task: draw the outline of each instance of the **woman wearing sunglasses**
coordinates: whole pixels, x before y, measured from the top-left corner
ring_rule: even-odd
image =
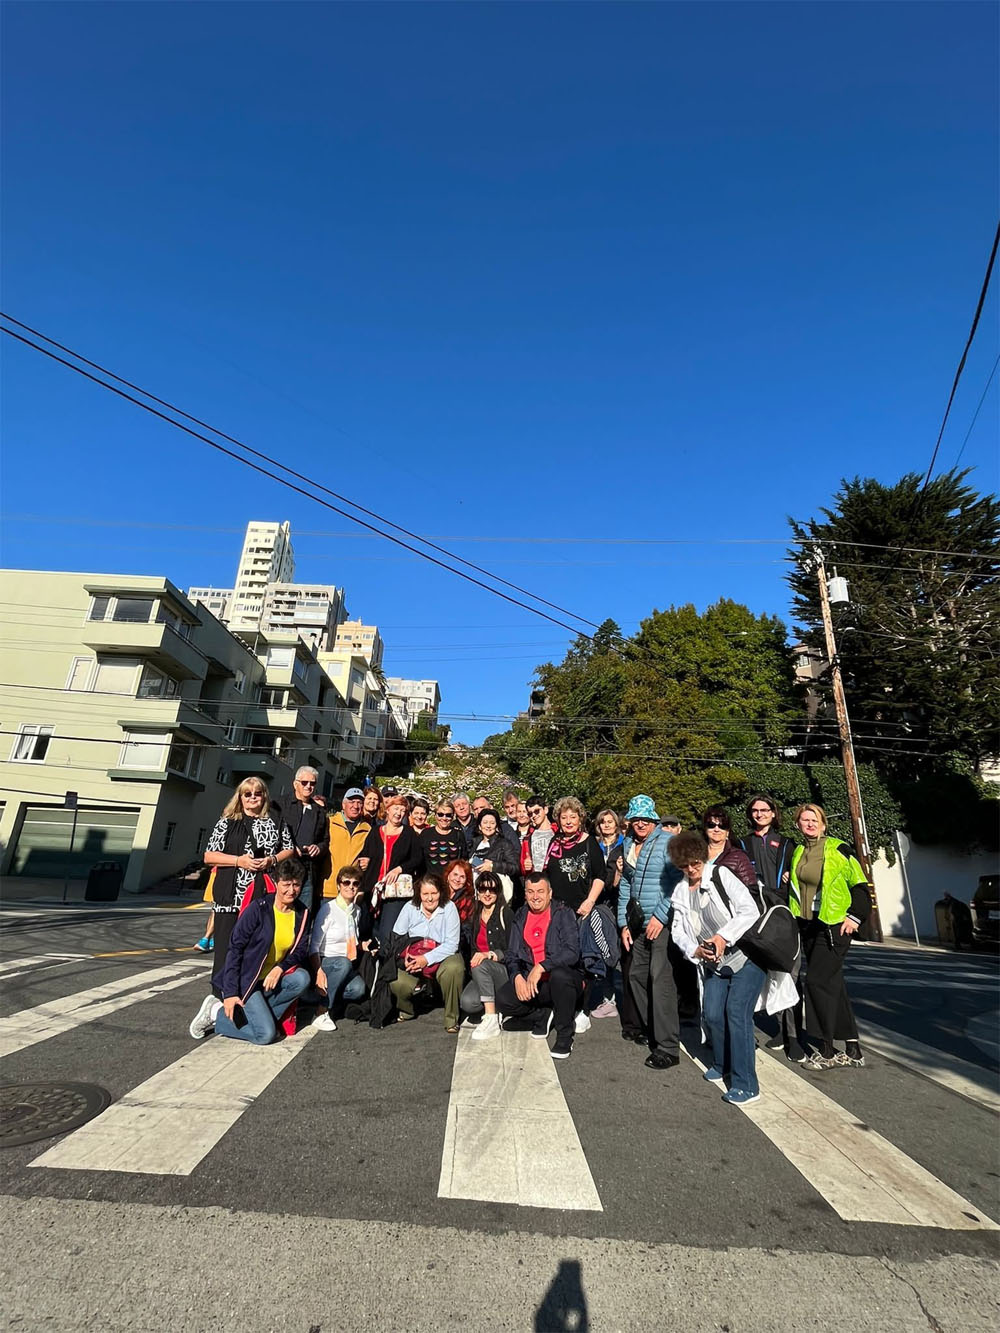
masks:
[[[472,1036],[473,1041],[485,1041],[500,1035],[500,1024],[496,1004],[497,991],[509,980],[503,961],[508,944],[512,915],[503,899],[499,876],[488,870],[480,874],[475,886],[476,902],[470,917],[462,929],[462,945],[469,962],[471,978],[461,993],[461,1009],[468,1015],[485,1014]]]
[[[442,874],[449,865],[457,860],[464,860],[466,856],[466,845],[464,835],[455,826],[455,809],[450,800],[438,800],[435,806],[435,826],[425,828],[419,836],[424,855],[426,870],[430,873]]]
[[[731,821],[727,810],[722,805],[714,805],[707,808],[703,817],[703,829],[708,848],[707,865],[723,866],[729,870],[749,889],[757,892],[757,875],[753,864],[745,852],[734,846],[731,840]]]

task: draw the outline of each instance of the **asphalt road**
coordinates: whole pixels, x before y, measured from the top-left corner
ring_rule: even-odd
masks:
[[[675,1313],[689,1329],[844,1328],[992,1329],[998,1325],[998,1232],[846,1220],[748,1116],[725,1105],[690,1060],[666,1074],[647,1071],[641,1049],[621,1041],[615,1020],[596,1022],[556,1072],[603,1210],[569,1210],[437,1197],[456,1046],[435,1013],[384,1033],[346,1023],[334,1034],[314,1034],[187,1176],[30,1166],[56,1139],[4,1149],[5,1242],[10,1260],[6,1328],[215,1328],[328,1330],[335,1328],[658,1328]],[[0,1019],[190,958],[203,910],[13,907],[0,915]],[[869,1051],[867,1069],[792,1075],[812,1084],[966,1201],[978,1216],[1000,1221],[997,1114],[978,1101]],[[997,958],[869,947],[853,951],[851,986],[859,1017],[959,1056],[995,1086],[996,1064],[990,1045],[967,1035],[998,1009]],[[207,988],[197,967],[190,980],[3,1056],[3,1083],[80,1081],[99,1084],[119,1099],[193,1051],[186,1027]]]

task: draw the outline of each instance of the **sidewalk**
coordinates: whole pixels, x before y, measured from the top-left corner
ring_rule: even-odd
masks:
[[[138,894],[122,893],[114,901],[89,901],[85,899],[86,880],[19,877],[7,876],[0,883],[0,907],[24,906],[82,908],[89,910],[111,909],[144,910],[155,907],[160,908],[187,909],[193,907],[203,908],[201,892],[192,885],[191,890],[171,891],[172,886],[182,883],[177,881]]]

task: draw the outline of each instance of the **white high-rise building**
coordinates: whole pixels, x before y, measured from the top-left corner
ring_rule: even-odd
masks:
[[[253,521],[248,524],[229,611],[228,623],[231,630],[260,628],[268,584],[287,583],[293,581],[295,568],[289,521],[275,523]]]

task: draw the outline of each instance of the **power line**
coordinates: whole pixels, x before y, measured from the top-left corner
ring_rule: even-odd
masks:
[[[580,630],[559,620],[545,612],[486,584],[403,540],[381,530],[370,523],[324,500],[269,469],[256,464],[226,448],[200,432],[194,430],[112,384],[102,380],[11,329],[3,327],[1,331],[103,388],[130,402],[167,423],[201,441],[217,451],[317,503],[416,555],[494,595],[535,615],[542,617],[576,635],[583,634]],[[303,475],[280,463],[274,462],[276,466],[321,491],[334,495],[365,513],[372,512]],[[526,590],[517,588],[525,595],[595,628],[597,624]],[[434,549],[441,550],[452,559],[476,569],[481,568],[431,543],[425,543]],[[267,456],[236,440],[239,447],[256,456],[271,461]],[[486,570],[481,570],[486,576],[509,587],[518,587]],[[400,531],[408,531],[389,521],[373,514],[380,521]],[[175,408],[170,409],[192,420],[199,420]],[[69,353],[88,364],[96,365],[74,352]],[[108,371],[103,371],[124,383],[130,383]],[[234,438],[218,430],[218,435],[230,440]],[[164,402],[153,395],[146,394],[156,402]],[[409,534],[419,541],[425,540],[414,534]],[[205,429],[214,430],[210,425]],[[147,392],[139,388],[140,393]],[[53,344],[62,347],[60,343]]]
[[[989,286],[1000,239],[1000,222],[998,222],[987,266],[969,333],[958,364],[942,421],[927,470],[922,483],[917,492],[911,512],[903,545],[908,542],[922,508],[924,495],[930,482],[953,402],[979,322]]]
[[[966,434],[953,465],[953,471],[957,468],[973,430],[995,374],[1000,363],[1000,353],[994,362]]]

